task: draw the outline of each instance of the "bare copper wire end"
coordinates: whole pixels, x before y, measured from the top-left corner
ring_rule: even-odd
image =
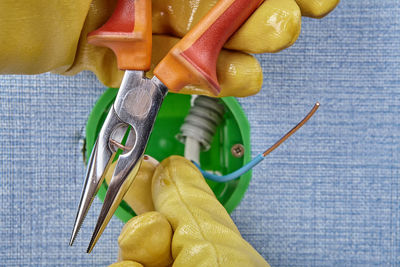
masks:
[[[132,147],[125,146],[118,142],[113,139],[109,138],[111,139],[109,140],[111,144],[115,145],[116,147],[123,150],[124,151],[128,151],[132,149]]]
[[[285,141],[293,134],[305,124],[314,114],[317,110],[319,108],[320,104],[321,103],[317,102],[316,103],[309,113],[294,127],[288,132],[280,139],[263,153],[264,158],[267,155],[278,147]]]

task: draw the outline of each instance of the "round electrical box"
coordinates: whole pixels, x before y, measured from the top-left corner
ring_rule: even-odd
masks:
[[[200,166],[205,170],[218,173],[223,175],[233,172],[247,163],[251,160],[250,127],[246,116],[236,99],[232,97],[227,97],[219,99],[225,108],[222,122],[218,126],[212,140],[210,150],[201,152],[200,157]],[[179,155],[183,156],[184,150],[184,145],[175,138],[179,134],[180,128],[191,107],[191,96],[187,95],[168,93],[162,105],[158,115],[151,135],[145,153],[161,162],[164,159],[172,155]],[[88,159],[93,148],[95,142],[109,110],[113,103],[117,94],[117,89],[109,88],[99,99],[92,110],[87,123],[86,130],[86,159]],[[251,179],[251,171],[250,171],[235,180],[224,183],[219,183],[207,180],[207,182],[220,202],[230,214],[237,207],[244,195]],[[122,201],[115,214],[120,219],[125,222],[137,215],[135,213],[126,202]],[[98,192],[97,196],[103,201],[105,197],[107,189],[107,185],[105,181]],[[238,153],[239,147],[244,149]]]

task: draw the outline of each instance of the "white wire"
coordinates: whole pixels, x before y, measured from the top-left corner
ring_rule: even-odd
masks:
[[[197,140],[187,136],[185,142],[184,157],[199,164],[200,164],[199,158],[200,154],[200,144]]]

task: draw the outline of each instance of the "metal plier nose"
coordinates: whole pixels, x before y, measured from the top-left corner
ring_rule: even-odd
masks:
[[[157,86],[157,82],[151,80],[143,77],[144,73],[140,71],[126,71],[119,91],[115,101],[110,110],[96,141],[90,158],[88,164],[85,182],[70,243],[71,246],[96,194],[104,180],[105,174],[113,161],[118,150],[122,151],[119,157],[110,183],[107,192],[88,250],[89,253],[96,242],[114,213],[135,177],[140,166],[148,140],[150,135],[158,112],[167,90],[166,86]]]

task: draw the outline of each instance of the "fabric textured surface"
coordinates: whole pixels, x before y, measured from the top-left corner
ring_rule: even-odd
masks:
[[[240,206],[233,212],[232,216],[242,234],[272,266],[400,266],[400,220],[399,212],[400,190],[400,5],[397,0],[367,1],[342,1],[334,12],[322,20],[303,19],[302,34],[294,46],[280,53],[259,56],[264,72],[263,90],[258,95],[240,100],[251,124],[253,156],[257,155],[298,122],[318,99],[322,106],[309,123],[254,169],[251,184]],[[68,244],[85,171],[80,149],[80,141],[88,115],[95,102],[105,89],[90,72],[85,72],[73,77],[65,77],[49,74],[33,76],[0,76],[0,263],[5,266],[106,266],[117,259],[117,239],[123,224],[114,217],[90,256],[85,253],[98,213],[90,211],[73,248]],[[93,209],[99,211],[102,203],[96,198]]]

